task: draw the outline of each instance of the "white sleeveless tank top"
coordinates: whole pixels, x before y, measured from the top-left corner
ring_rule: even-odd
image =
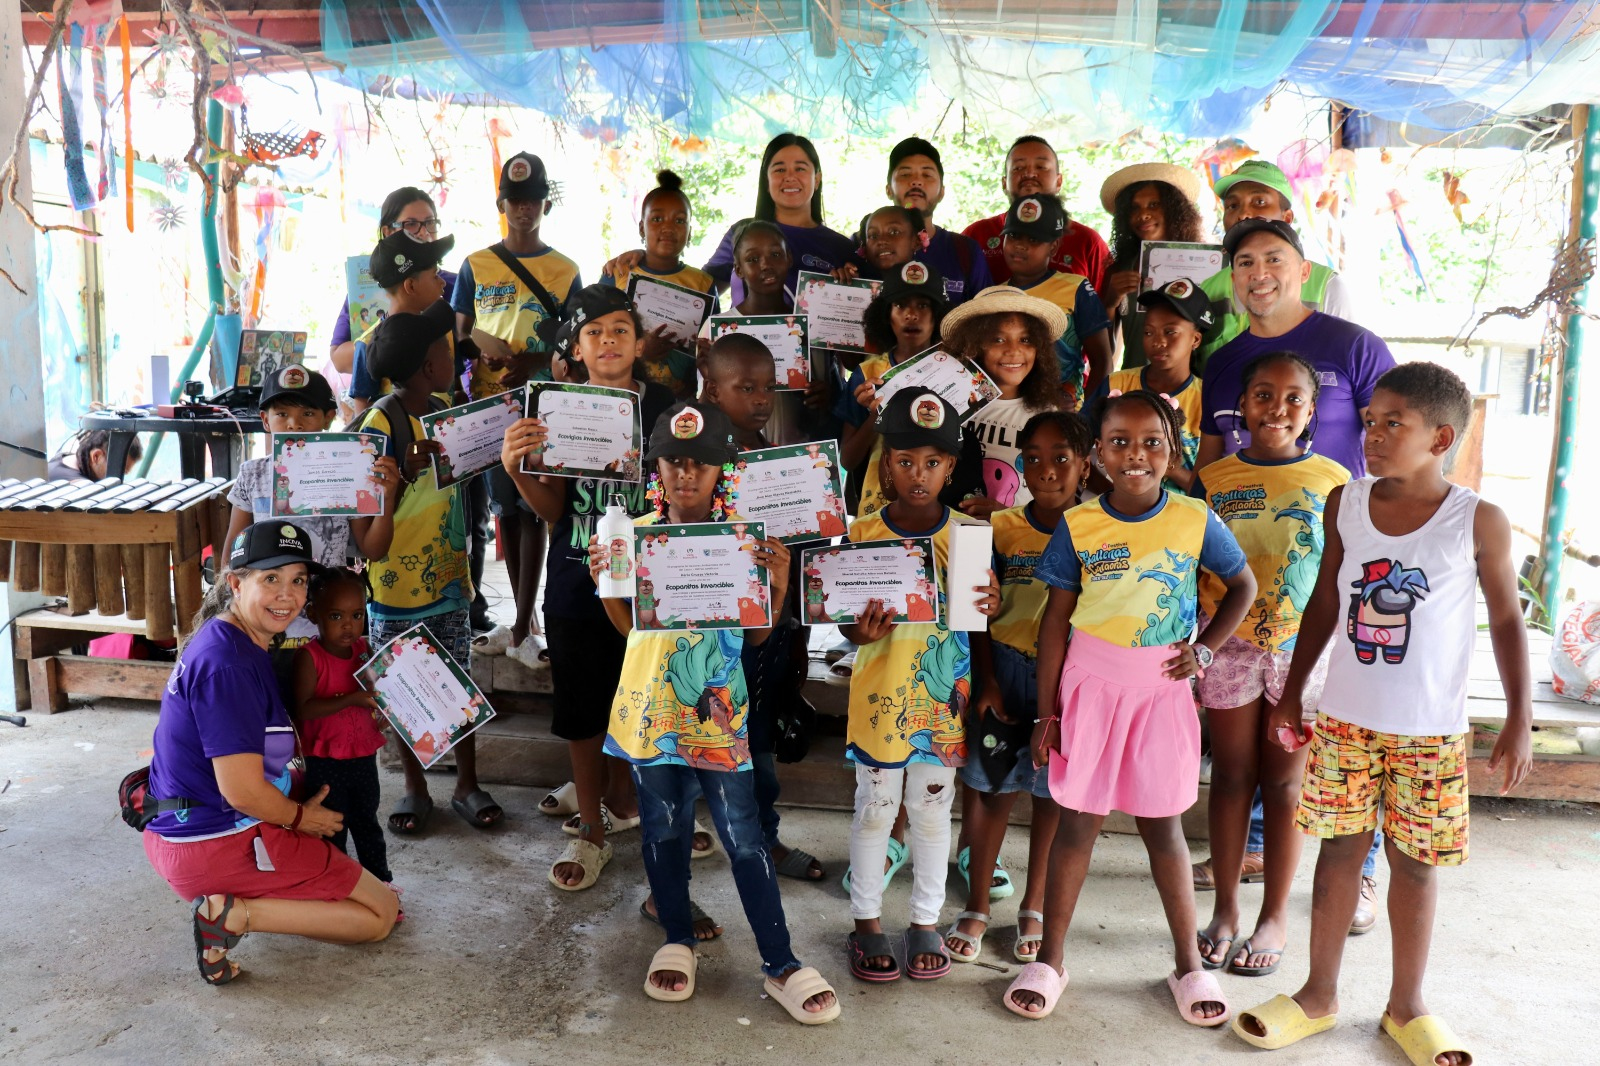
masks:
[[[1476,640],[1475,607],[1477,572],[1473,527],[1478,495],[1455,484],[1435,514],[1415,532],[1394,538],[1378,531],[1371,521],[1369,503],[1374,477],[1351,481],[1343,487],[1336,525],[1344,546],[1338,577],[1342,625],[1336,627],[1321,709],[1334,718],[1376,731],[1411,736],[1455,735],[1468,731],[1466,700],[1469,665]]]

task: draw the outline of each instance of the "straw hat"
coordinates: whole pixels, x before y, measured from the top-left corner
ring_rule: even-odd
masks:
[[[1201,186],[1199,178],[1192,170],[1167,163],[1144,163],[1125,167],[1107,178],[1101,188],[1100,199],[1106,211],[1114,214],[1116,197],[1126,187],[1153,181],[1166,183],[1176,188],[1192,203],[1198,205]]]
[[[1043,320],[1051,337],[1059,337],[1065,334],[1070,324],[1067,314],[1055,303],[1029,295],[1023,290],[1011,285],[996,285],[984,289],[971,299],[951,310],[942,321],[941,333],[947,337],[967,321],[978,316],[994,314],[1017,313]]]

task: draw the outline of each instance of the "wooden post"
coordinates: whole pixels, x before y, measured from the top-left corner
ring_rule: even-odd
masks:
[[[120,549],[127,617],[135,621],[145,619],[145,588],[143,551],[140,545],[122,545]]]
[[[144,592],[146,635],[150,640],[165,640],[174,637],[174,611],[170,573],[170,545],[158,543],[143,545]]]
[[[67,546],[67,581],[68,613],[74,615],[86,614],[96,606],[96,590],[94,564],[94,546],[87,544],[72,544]]]
[[[47,597],[63,597],[67,595],[67,578],[66,545],[46,543],[41,546],[40,592]]]
[[[41,545],[35,542],[19,542],[14,545],[14,569],[12,587],[15,592],[39,593],[41,584]]]
[[[124,609],[122,578],[122,552],[116,544],[93,544],[96,610],[99,614],[108,616],[121,615]]]

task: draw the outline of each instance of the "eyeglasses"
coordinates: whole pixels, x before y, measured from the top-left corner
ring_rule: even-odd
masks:
[[[410,235],[415,236],[421,232],[436,233],[440,226],[440,220],[435,217],[423,220],[404,220],[397,223],[398,227]]]

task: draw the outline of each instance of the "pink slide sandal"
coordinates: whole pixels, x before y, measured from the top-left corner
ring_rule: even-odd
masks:
[[[1219,983],[1213,973],[1202,969],[1191,972],[1180,979],[1175,971],[1167,977],[1167,984],[1172,993],[1182,1018],[1191,1025],[1210,1028],[1219,1026],[1228,1022],[1231,1012]],[[1206,1018],[1198,1017],[1193,1010],[1201,1002],[1214,1002],[1223,1004],[1223,1011],[1215,1017]]]
[[[1023,967],[1017,977],[1008,988],[1004,997],[1004,1004],[1008,1010],[1025,1018],[1036,1020],[1047,1017],[1055,1008],[1068,980],[1066,973],[1059,973],[1050,965],[1033,961]],[[1043,997],[1044,1005],[1040,1011],[1031,1011],[1017,1004],[1012,996],[1019,991],[1033,992]]]

